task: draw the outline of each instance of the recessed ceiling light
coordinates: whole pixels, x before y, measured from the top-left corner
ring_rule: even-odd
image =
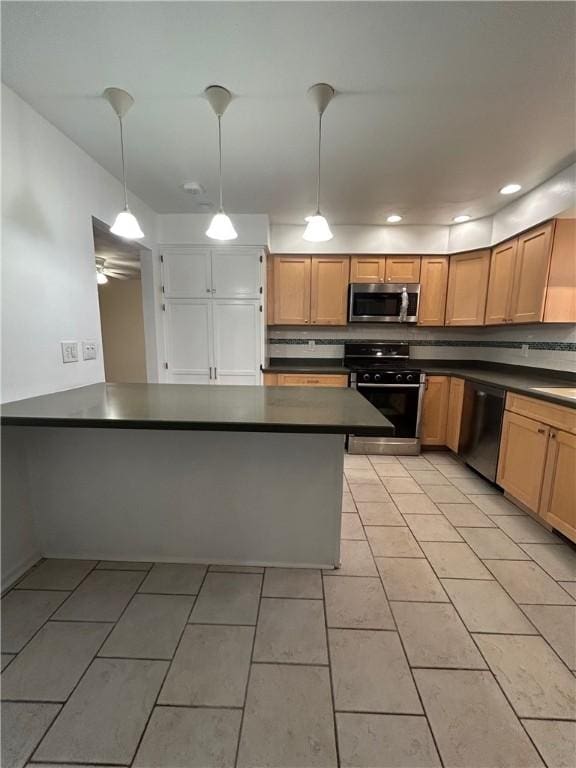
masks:
[[[397,223],[401,221],[403,217],[398,214],[392,214],[387,217],[386,221],[389,223]]]
[[[500,194],[507,195],[513,194],[517,192],[522,188],[520,184],[515,183],[511,183],[504,186],[499,190]]]
[[[472,218],[470,217],[472,216],[463,214],[454,217],[453,220],[456,223],[463,223],[468,221]]]

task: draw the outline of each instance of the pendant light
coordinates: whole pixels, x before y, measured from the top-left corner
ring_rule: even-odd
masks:
[[[106,89],[103,95],[110,104],[119,119],[122,168],[124,196],[124,210],[119,213],[110,229],[113,234],[129,240],[135,240],[144,237],[144,235],[135,216],[131,213],[128,206],[124,149],[123,126],[122,120],[134,103],[133,97],[127,92],[121,89],[112,87]]]
[[[223,209],[222,176],[222,142],[221,119],[231,99],[231,93],[224,87],[217,85],[213,85],[205,89],[205,96],[210,104],[218,120],[218,140],[219,162],[219,207],[218,211],[214,216],[206,233],[207,237],[217,240],[224,241],[236,239],[238,235],[230,219]]]
[[[321,152],[322,130],[322,119],[324,111],[334,96],[334,89],[329,85],[325,83],[319,83],[312,86],[308,91],[308,95],[315,105],[319,115],[318,138],[317,192],[317,200],[316,211],[314,215],[306,217],[307,226],[303,234],[303,239],[313,242],[322,242],[331,240],[333,236],[326,218],[321,214],[320,207],[321,175]]]

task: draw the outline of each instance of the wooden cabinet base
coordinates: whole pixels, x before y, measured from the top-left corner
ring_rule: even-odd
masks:
[[[343,388],[348,386],[348,377],[344,374],[308,374],[276,373],[266,372],[264,375],[264,385],[273,386],[306,386],[329,387],[339,387]]]

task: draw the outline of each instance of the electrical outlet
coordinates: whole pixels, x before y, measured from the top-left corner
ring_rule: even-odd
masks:
[[[93,341],[82,341],[83,360],[93,360],[97,358],[97,342]]]
[[[78,353],[78,342],[74,341],[61,341],[61,350],[63,363],[69,363],[78,362],[79,358]]]
[[[522,356],[526,358],[528,357],[529,353],[529,345],[527,344],[522,344],[521,348]]]

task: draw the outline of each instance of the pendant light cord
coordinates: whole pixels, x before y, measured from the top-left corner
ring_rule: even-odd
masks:
[[[218,123],[218,136],[219,158],[219,211],[222,212],[223,210],[223,204],[222,181],[222,140],[221,119],[221,115],[217,115]]]
[[[318,156],[317,179],[317,200],[316,215],[320,215],[320,200],[321,178],[321,151],[322,129],[322,111],[319,114],[318,147]]]
[[[128,210],[127,189],[126,176],[125,157],[124,146],[123,127],[122,118],[119,116],[120,132],[121,156],[122,165],[123,181],[125,210]]]

